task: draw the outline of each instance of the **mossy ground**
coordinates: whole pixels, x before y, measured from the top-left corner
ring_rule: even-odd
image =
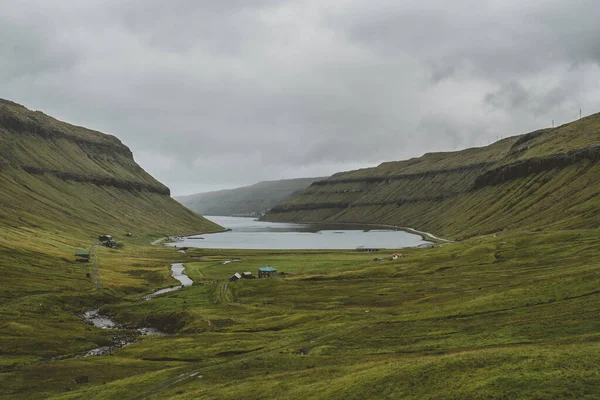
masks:
[[[2,247],[3,257],[12,257],[17,275],[2,285],[0,390],[3,398],[215,398],[265,398],[288,399],[323,398],[356,399],[372,398],[453,399],[498,398],[532,399],[595,398],[600,397],[600,319],[600,231],[593,230],[543,232],[508,232],[430,248],[406,250],[404,259],[372,262],[374,255],[342,251],[270,251],[188,250],[187,255],[168,248],[147,246],[147,238],[134,238],[119,250],[101,249],[98,258],[104,289],[98,291],[82,272],[88,265],[75,265],[67,257],[74,246],[70,240],[43,236],[37,241],[24,241],[16,248]],[[56,359],[77,354],[111,340],[115,333],[85,325],[76,314],[99,305],[123,324],[154,325],[174,335],[146,337],[105,357]],[[168,270],[170,262],[183,262],[195,285],[149,301],[139,301],[142,294],[173,284]],[[229,283],[225,281],[234,271],[253,271],[267,263],[288,275]],[[243,262],[222,263],[230,258],[241,258]]]

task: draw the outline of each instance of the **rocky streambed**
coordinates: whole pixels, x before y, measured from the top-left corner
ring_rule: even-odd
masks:
[[[89,351],[82,357],[98,356],[112,354],[113,350],[121,348],[139,340],[139,336],[154,335],[168,335],[152,327],[132,327],[122,326],[118,324],[108,316],[100,313],[100,308],[83,312],[82,318],[88,323],[102,329],[118,331],[127,331],[131,334],[125,334],[119,337],[114,336],[114,343],[108,346],[102,346]],[[149,300],[163,294],[171,292],[193,284],[193,281],[183,272],[185,268],[182,263],[175,263],[171,265],[172,276],[179,281],[182,285],[162,289],[142,297],[142,300]]]

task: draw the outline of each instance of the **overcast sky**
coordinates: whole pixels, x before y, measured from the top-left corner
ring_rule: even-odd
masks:
[[[0,0],[0,96],[66,121],[115,135],[131,148],[138,163],[179,195],[251,184],[261,180],[328,175],[338,172],[421,155],[426,152],[454,150],[487,144],[501,136],[513,135],[577,119],[580,107],[585,115],[600,111],[600,4],[595,0],[299,0],[95,0]]]

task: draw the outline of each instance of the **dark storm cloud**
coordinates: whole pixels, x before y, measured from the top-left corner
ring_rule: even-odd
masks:
[[[17,3],[0,0],[0,85],[3,96],[68,121],[117,135],[130,147],[143,167],[173,188],[175,194],[251,183],[264,179],[322,175],[438,151],[485,144],[500,137],[572,120],[581,106],[588,113],[600,110],[598,25],[595,20],[599,7],[590,0],[535,0],[455,1],[451,6],[440,0],[407,1],[311,0],[300,2],[273,0],[251,1],[134,0],[126,1],[25,0]]]

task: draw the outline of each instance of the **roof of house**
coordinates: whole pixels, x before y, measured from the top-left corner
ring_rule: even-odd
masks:
[[[88,256],[90,255],[89,251],[79,250],[78,249],[75,253],[76,256]]]
[[[231,276],[230,279],[234,277],[237,277],[238,279],[242,277],[237,271],[236,273]]]
[[[259,268],[259,271],[264,272],[274,272],[278,271],[274,268],[270,266],[265,266],[267,267],[263,267]]]

